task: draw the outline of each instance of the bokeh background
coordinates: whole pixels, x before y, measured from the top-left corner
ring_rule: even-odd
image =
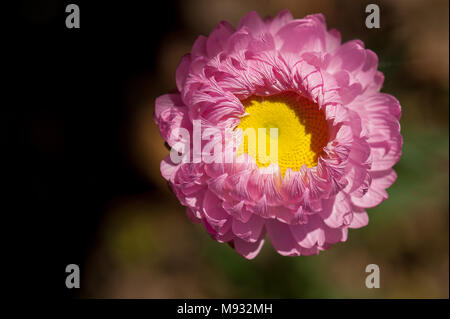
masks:
[[[90,86],[84,96],[91,92],[94,99],[82,115],[76,112],[88,98],[78,99],[75,94],[65,100],[71,107],[70,124],[61,129],[46,110],[30,116],[34,144],[40,153],[49,154],[55,165],[71,157],[71,173],[65,177],[84,184],[62,199],[60,215],[71,214],[78,221],[71,234],[78,237],[70,242],[73,250],[62,254],[60,264],[67,264],[74,260],[82,265],[82,288],[75,296],[93,298],[405,298],[449,298],[449,126],[449,3],[445,0],[350,1],[312,0],[243,1],[239,0],[192,0],[188,1],[164,1],[163,7],[118,6],[102,12],[115,26],[95,24],[87,9],[81,5],[81,30],[76,39],[81,46],[75,52],[80,59],[94,59],[100,69],[91,68],[83,74]],[[325,15],[329,27],[340,30],[344,41],[358,38],[377,54],[386,79],[382,91],[397,96],[402,106],[403,157],[395,167],[399,180],[388,190],[389,199],[369,212],[370,222],[367,227],[350,231],[348,240],[317,256],[307,257],[283,257],[277,254],[268,241],[257,258],[249,262],[226,245],[212,240],[200,224],[193,225],[159,173],[159,163],[168,153],[152,119],[155,98],[175,88],[175,71],[181,57],[186,54],[199,34],[207,35],[222,19],[235,25],[248,11],[255,10],[262,16],[273,16],[287,7],[297,19],[318,11]],[[381,29],[365,28],[365,5],[376,2],[381,8]],[[372,263],[379,265],[381,272],[381,289],[365,288],[365,266]],[[36,197],[50,199],[43,174],[32,172]],[[51,27],[51,15],[32,14],[31,22]],[[125,15],[126,23],[116,22],[122,19],[108,14]],[[73,149],[65,142],[73,140],[80,147]],[[23,12],[54,12],[32,8]],[[96,25],[94,37],[88,27]],[[86,62],[73,62],[82,69]],[[60,149],[69,150],[59,159]],[[81,121],[75,126],[72,116]],[[103,44],[107,49],[97,51]],[[103,77],[94,78],[104,71]]]

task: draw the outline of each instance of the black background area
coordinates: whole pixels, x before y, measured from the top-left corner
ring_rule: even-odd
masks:
[[[6,236],[21,247],[10,247],[13,254],[6,262],[14,274],[8,276],[17,292],[36,296],[75,297],[78,290],[65,288],[65,266],[74,262],[82,269],[106,202],[116,194],[126,194],[153,187],[141,179],[128,160],[126,149],[126,125],[129,114],[126,105],[125,89],[130,79],[155,69],[155,52],[163,35],[176,27],[178,19],[177,7],[172,0],[136,2],[132,4],[94,1],[76,1],[80,8],[80,29],[67,29],[65,25],[67,1],[22,2],[15,10],[19,15],[12,20],[8,34],[14,49],[13,78],[19,88],[14,94],[12,106],[3,108],[5,133],[20,141],[11,143],[14,152],[20,154],[13,164],[19,164],[21,176],[13,175],[12,187],[19,191],[19,195],[5,214],[14,217],[15,221],[6,225],[13,234]],[[12,118],[19,121],[19,134],[11,133],[18,127],[5,118]]]

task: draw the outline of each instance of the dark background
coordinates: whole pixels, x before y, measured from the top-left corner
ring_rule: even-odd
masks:
[[[40,276],[45,278],[40,290],[55,296],[76,295],[77,290],[68,290],[65,286],[65,268],[68,263],[76,263],[84,270],[85,261],[99,226],[99,221],[104,212],[105,203],[116,196],[154,190],[154,186],[136,172],[127,155],[127,142],[129,138],[126,128],[130,111],[127,106],[127,90],[132,79],[155,71],[157,49],[163,35],[177,27],[177,15],[173,1],[163,1],[159,3],[148,1],[136,4],[79,1],[81,22],[81,29],[67,29],[65,25],[67,1],[30,1],[21,3],[19,10],[20,18],[15,30],[19,34],[12,39],[18,54],[19,68],[25,71],[18,80],[24,89],[17,97],[20,107],[12,110],[21,123],[19,135],[21,159],[24,176],[20,188],[31,193],[20,200],[28,208],[20,213],[28,222],[22,221],[21,226],[28,229],[18,234],[23,240],[23,248],[17,255],[26,254],[30,271],[39,262]]]
[[[160,1],[121,2],[73,1],[80,6],[81,29],[65,29],[65,1],[25,1],[20,3],[7,36],[11,43],[13,59],[4,61],[15,70],[10,80],[19,87],[9,107],[5,107],[2,127],[20,168],[6,173],[12,177],[10,188],[20,194],[3,214],[14,219],[14,223],[5,222],[6,245],[14,254],[6,262],[19,275],[6,274],[18,289],[37,296],[137,298],[234,297],[314,297],[448,298],[448,1],[381,1],[381,30],[369,30],[364,27],[366,1]],[[382,91],[392,94],[400,100],[403,110],[402,131],[405,141],[402,160],[396,167],[399,178],[389,191],[390,199],[369,212],[371,221],[368,227],[350,232],[348,241],[314,257],[289,258],[278,256],[268,242],[254,262],[245,260],[226,246],[214,242],[199,225],[192,225],[159,174],[159,163],[167,152],[152,120],[154,98],[175,88],[174,73],[179,61],[199,34],[207,35],[222,19],[235,25],[249,10],[256,10],[261,16],[274,15],[284,8],[290,9],[296,19],[318,11],[325,14],[329,28],[339,28],[344,41],[358,38],[378,54],[386,80]],[[371,262],[381,266],[382,288],[369,290],[364,287],[364,267]],[[82,290],[68,290],[65,286],[65,266],[71,263],[79,264],[82,276]]]

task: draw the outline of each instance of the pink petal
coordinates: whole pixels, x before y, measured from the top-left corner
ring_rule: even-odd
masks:
[[[206,44],[206,50],[209,57],[213,57],[223,50],[229,37],[233,34],[234,30],[233,26],[226,21],[222,21],[212,32],[208,38]]]
[[[324,200],[323,211],[320,212],[320,215],[326,225],[332,228],[336,228],[340,227],[344,225],[349,225],[351,220],[352,214],[352,210],[350,201],[345,193],[341,192],[336,195],[334,199],[330,199]]]
[[[183,107],[184,103],[182,102],[181,97],[179,93],[170,93],[172,94],[168,94],[162,95],[156,98],[155,103],[155,120],[159,121],[162,112],[168,109],[175,107]],[[155,124],[159,124],[158,122]]]
[[[209,224],[214,228],[220,228],[227,222],[230,217],[226,211],[221,207],[216,204],[220,201],[211,191],[206,191],[205,194],[203,204],[203,209],[204,215]]]
[[[278,253],[284,256],[296,256],[300,255],[300,249],[290,230],[289,225],[280,222],[276,220],[271,219],[266,221],[266,226],[267,232],[273,246]]]
[[[261,249],[264,243],[265,232],[262,232],[261,235],[257,241],[252,243],[246,241],[239,238],[235,238],[233,239],[234,247],[238,253],[248,259],[252,259],[257,256]]]
[[[199,57],[206,57],[207,55],[206,45],[208,38],[204,36],[200,35],[195,41],[191,50],[191,55],[193,59]]]
[[[282,44],[281,51],[294,52],[298,54],[303,52],[314,51],[321,51],[326,47],[325,38],[326,29],[323,23],[323,16],[319,15],[311,15],[299,20],[294,20],[285,25],[277,32],[276,37]]]
[[[311,248],[317,245],[322,246],[326,241],[323,222],[321,221],[320,217],[315,214],[308,216],[308,224],[298,225],[291,225],[290,228],[294,238],[297,242],[300,247],[307,248]]]
[[[339,47],[333,55],[331,59],[327,70],[332,73],[336,72],[343,69],[350,72],[355,71],[363,67],[364,63],[365,63],[366,55],[363,43],[359,40],[353,40],[346,43]]]
[[[365,226],[368,225],[369,221],[369,219],[368,215],[365,210],[362,209],[358,207],[354,207],[353,210],[353,217],[351,222],[349,226],[351,228],[360,228]]]
[[[329,52],[331,52],[337,49],[339,46],[341,42],[341,35],[339,31],[335,29],[329,30],[326,36],[326,50]]]
[[[258,216],[253,215],[247,223],[244,223],[234,218],[232,225],[232,229],[235,235],[244,240],[253,243],[257,241],[260,236],[262,230],[264,225],[264,219]]]
[[[269,22],[269,30],[272,34],[276,34],[278,30],[289,22],[293,20],[292,13],[291,15],[290,11],[285,9],[286,10],[283,10]]]
[[[393,169],[390,169],[385,171],[371,172],[372,182],[367,193],[361,198],[355,197],[351,197],[352,203],[359,207],[366,208],[370,208],[374,207],[378,205],[383,201],[389,197],[385,189],[389,188],[393,184],[397,177],[397,175]]]
[[[251,11],[241,19],[239,23],[237,28],[238,30],[244,27],[247,27],[249,31],[253,34],[257,34],[261,33],[266,29],[265,25],[263,21],[260,17],[255,11]]]
[[[165,179],[173,183],[175,175],[179,167],[179,164],[177,164],[173,163],[170,157],[170,155],[168,155],[161,161],[160,166],[161,173],[164,178]]]
[[[177,68],[176,73],[176,84],[179,92],[182,92],[184,88],[184,84],[186,79],[188,75],[191,62],[191,58],[189,54],[188,54],[184,56],[183,56]]]
[[[192,222],[197,223],[201,223],[201,214],[195,211],[190,208],[186,208],[186,213]]]

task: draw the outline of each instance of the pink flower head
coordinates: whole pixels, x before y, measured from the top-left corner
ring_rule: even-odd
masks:
[[[193,221],[202,224],[215,240],[228,243],[240,254],[251,260],[258,254],[267,235],[278,254],[290,256],[313,255],[347,238],[348,228],[359,228],[368,224],[367,208],[375,207],[388,197],[386,190],[397,178],[392,166],[400,159],[402,143],[399,121],[402,109],[395,97],[379,92],[385,76],[377,70],[378,56],[357,39],[341,44],[340,32],[333,30],[328,31],[322,14],[310,15],[302,19],[293,19],[289,11],[282,11],[276,17],[263,20],[254,11],[247,14],[236,28],[226,22],[221,22],[208,37],[198,36],[189,54],[183,57],[176,72],[177,92],[160,96],[156,100],[155,121],[163,138],[183,158],[179,162],[168,156],[161,162],[161,172]],[[248,128],[278,128],[278,155],[265,162],[250,150],[250,138],[244,139],[243,131]],[[202,142],[194,142],[196,125],[201,124]],[[218,132],[219,136],[211,146],[212,137]],[[221,152],[215,152],[217,144]]]

